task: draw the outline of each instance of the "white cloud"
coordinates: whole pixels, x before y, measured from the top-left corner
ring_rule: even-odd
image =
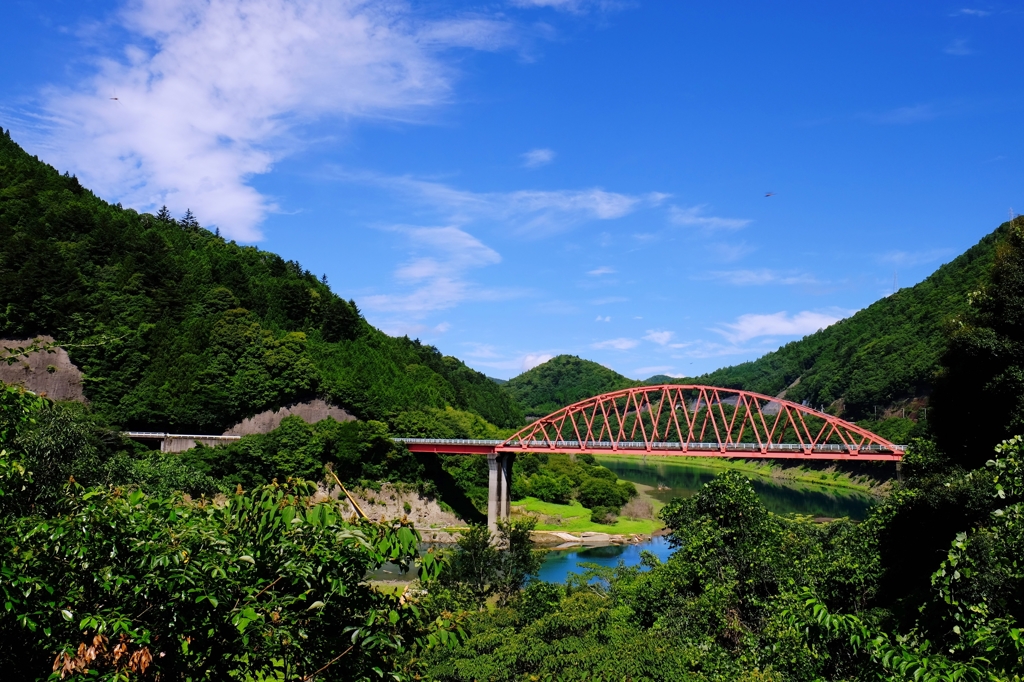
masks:
[[[611,316],[606,316],[602,317],[601,315],[598,315],[595,321],[600,322],[606,322],[606,323],[611,321]]]
[[[592,8],[602,10],[613,9],[618,7],[622,4],[613,0],[509,0],[513,6],[528,8],[548,8],[578,14],[583,13]]]
[[[969,16],[982,17],[989,16],[992,12],[977,9],[963,8],[954,13],[950,16],[955,16],[962,15]]]
[[[393,336],[402,336],[417,337],[425,335],[433,335],[442,334],[448,331],[451,326],[449,323],[445,322],[432,326],[420,323],[410,322],[407,320],[389,320],[380,325],[381,330],[387,334]]]
[[[642,338],[662,346],[669,344],[675,333],[671,331],[664,331],[648,330],[646,335]]]
[[[626,302],[629,300],[628,298],[619,296],[614,296],[593,300],[591,302],[592,305],[605,305]]]
[[[537,148],[529,151],[521,155],[523,160],[523,166],[527,168],[535,168],[546,165],[552,162],[556,155],[553,150],[544,148]]]
[[[616,273],[616,270],[614,268],[607,266],[602,266],[588,272],[587,275],[597,276]]]
[[[933,262],[953,253],[952,249],[944,248],[913,252],[899,251],[890,251],[878,256],[878,260],[883,263],[901,266],[911,266]]]
[[[500,357],[496,349],[493,345],[474,342],[465,342],[462,344],[471,348],[463,353],[466,357],[474,358],[491,359]]]
[[[406,177],[381,176],[368,173],[338,173],[341,179],[376,184],[403,193],[444,213],[451,222],[464,225],[477,221],[496,222],[508,225],[519,235],[534,237],[544,237],[564,231],[580,223],[595,220],[611,220],[621,218],[641,209],[659,206],[669,195],[655,192],[639,195],[630,195],[606,191],[599,188],[579,190],[521,190],[509,192],[474,192],[458,189],[441,183]]]
[[[481,242],[475,237],[456,227],[397,227],[391,228],[407,237],[402,241],[416,248],[437,252],[441,256],[428,256],[415,259],[399,267],[395,275],[401,280],[416,280],[434,277],[441,277],[452,272],[499,263],[502,257],[495,251]]]
[[[722,328],[713,330],[723,335],[735,345],[757,337],[770,336],[801,336],[813,333],[829,326],[855,311],[814,312],[803,311],[791,316],[783,311],[772,314],[748,314],[740,316],[734,323],[723,324]]]
[[[396,268],[395,275],[400,284],[412,288],[404,293],[371,295],[362,298],[362,305],[369,310],[384,312],[399,312],[414,317],[421,317],[430,312],[450,308],[464,301],[504,300],[519,295],[515,290],[499,290],[482,288],[463,278],[467,270],[499,263],[502,256],[470,234],[456,227],[419,227],[397,226],[388,229],[403,236],[402,245],[411,248],[415,257]]]
[[[544,353],[525,354],[521,362],[521,371],[525,372],[533,368],[550,360],[554,357],[552,354]]]
[[[638,340],[626,338],[617,338],[591,344],[591,347],[595,349],[604,349],[627,350],[634,348],[639,344]]]
[[[737,230],[749,225],[752,221],[748,219],[725,218],[703,215],[706,205],[699,205],[688,208],[681,208],[673,205],[670,210],[670,220],[676,225],[695,226],[709,231],[728,230]]]
[[[782,273],[768,269],[741,269],[739,270],[715,271],[707,274],[707,278],[722,281],[726,283],[738,286],[756,286],[772,284],[792,285],[809,284],[815,284],[819,282],[813,275],[806,273]]]
[[[217,225],[226,236],[243,240],[260,239],[259,224],[275,204],[251,186],[251,177],[268,172],[275,161],[302,144],[302,126],[318,119],[398,118],[411,119],[449,99],[454,74],[438,53],[453,46],[497,50],[515,41],[508,22],[479,18],[427,21],[414,16],[406,5],[385,0],[309,0],[299,3],[280,0],[133,0],[116,20],[129,33],[129,44],[118,58],[96,59],[96,74],[74,89],[51,89],[44,93],[43,105],[47,126],[41,133],[49,158],[74,171],[99,193],[147,211],[166,203],[177,214],[191,207],[205,225]]]
[[[966,39],[958,38],[949,43],[944,49],[944,53],[955,56],[966,56],[972,54],[973,52],[969,47]]]
[[[722,262],[733,262],[741,259],[745,256],[751,253],[756,249],[745,241],[734,241],[730,242],[720,242],[712,243],[707,246],[712,255]]]

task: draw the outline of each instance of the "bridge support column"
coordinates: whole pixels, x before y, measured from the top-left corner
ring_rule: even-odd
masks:
[[[492,534],[496,534],[498,521],[507,521],[510,515],[510,490],[512,474],[512,464],[514,460],[514,455],[509,453],[494,453],[487,455],[489,472],[488,517],[488,529]]]

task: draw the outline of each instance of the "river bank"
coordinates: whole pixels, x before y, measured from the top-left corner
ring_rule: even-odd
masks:
[[[878,497],[882,497],[888,494],[891,488],[891,478],[880,480],[866,474],[858,474],[842,470],[834,465],[821,469],[815,469],[804,466],[787,467],[774,460],[759,461],[755,460],[712,457],[696,457],[679,455],[653,457],[646,460],[717,470],[732,470],[776,481],[789,481],[850,490]],[[599,455],[594,458],[603,465],[607,462],[634,462],[638,458],[634,455]]]

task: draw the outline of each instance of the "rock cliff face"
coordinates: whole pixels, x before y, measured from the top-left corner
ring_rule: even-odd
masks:
[[[268,410],[246,419],[227,430],[223,435],[236,435],[241,436],[255,434],[267,433],[278,427],[285,417],[292,415],[298,415],[308,423],[315,423],[331,416],[337,421],[355,421],[355,417],[343,409],[329,404],[322,400],[318,399],[312,401],[286,406],[276,411]]]
[[[8,364],[5,358],[9,355],[3,348],[26,347],[33,339],[9,340],[0,338],[0,380],[7,384],[16,385],[53,400],[87,402],[83,390],[83,376],[81,371],[71,362],[67,352],[61,348],[57,348],[52,352],[36,352],[24,357],[17,358],[13,364]],[[52,337],[38,337],[41,342],[53,342]]]

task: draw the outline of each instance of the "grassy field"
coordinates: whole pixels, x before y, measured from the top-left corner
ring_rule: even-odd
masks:
[[[537,530],[576,532],[594,531],[615,534],[650,534],[662,526],[661,521],[644,519],[630,520],[620,517],[616,523],[611,525],[599,524],[590,521],[590,511],[577,502],[567,505],[543,502],[531,496],[512,504],[512,514],[526,514],[538,517]]]
[[[707,469],[734,470],[745,474],[783,481],[789,481],[847,489],[874,495],[883,494],[888,486],[870,477],[836,470],[826,471],[811,469],[800,466],[786,467],[774,462],[712,457],[666,456],[657,458],[667,464],[676,464],[699,467]],[[635,460],[635,456],[600,455],[596,457],[598,463],[605,460]]]

